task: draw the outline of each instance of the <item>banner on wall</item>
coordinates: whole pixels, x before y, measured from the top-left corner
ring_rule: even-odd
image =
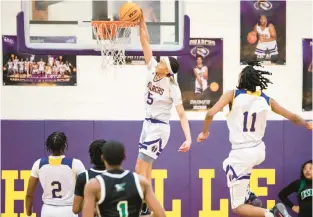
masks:
[[[312,39],[303,39],[302,43],[303,57],[303,96],[302,105],[303,111],[312,111]]]
[[[240,20],[241,32],[241,40],[240,59],[242,65],[248,60],[258,60],[263,61],[264,64],[269,65],[284,65],[286,62],[286,1],[254,0],[249,1],[241,1],[240,6],[240,12],[241,16]]]
[[[222,94],[223,90],[223,39],[219,38],[190,38],[190,51],[189,55],[179,56],[178,59],[180,67],[177,77],[180,88],[182,93],[183,103],[185,110],[197,112],[198,111],[203,111],[213,106],[218,100]]]
[[[16,36],[2,36],[3,52],[3,74],[3,85],[28,86],[76,86],[77,80],[77,62],[75,55],[62,55],[58,56],[46,55],[37,55],[21,53],[17,52],[17,43]],[[49,37],[35,36],[30,38],[32,42],[41,43],[76,43],[76,37],[62,37]]]

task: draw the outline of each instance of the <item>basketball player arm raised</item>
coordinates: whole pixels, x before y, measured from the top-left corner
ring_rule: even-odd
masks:
[[[148,32],[144,17],[143,13],[142,11],[142,15],[139,26],[140,26],[140,40],[142,47],[143,52],[145,61],[147,65],[149,63],[152,57],[152,50],[150,45],[150,41],[149,32]]]
[[[235,91],[231,90],[223,94],[218,101],[212,108],[207,111],[204,122],[203,130],[198,136],[197,140],[198,142],[202,142],[208,138],[209,132],[209,127],[211,124],[213,120],[214,115],[220,111],[227,105],[232,102],[234,92]]]
[[[270,102],[270,104],[273,112],[282,116],[294,123],[294,124],[302,126],[310,130],[312,130],[312,122],[307,122],[302,118],[300,116],[293,113],[289,111],[280,105],[273,99],[271,97]]]
[[[84,217],[94,217],[94,210],[96,203],[96,202],[100,200],[101,188],[100,184],[98,180],[94,178],[93,178],[86,184],[84,192],[84,199],[82,215]]]
[[[143,196],[145,201],[149,208],[153,213],[152,217],[164,217],[166,216],[165,212],[160,203],[157,199],[152,189],[151,185],[144,177],[140,176],[138,176],[139,178],[141,187],[143,191]]]
[[[38,173],[40,160],[37,160],[34,164],[31,171],[31,175],[29,179],[28,184],[25,201],[25,204],[27,216],[31,216],[32,215],[33,199],[34,193],[37,186],[38,185],[39,177]]]

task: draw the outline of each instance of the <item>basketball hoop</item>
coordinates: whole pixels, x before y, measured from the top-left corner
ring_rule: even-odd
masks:
[[[93,29],[93,33],[96,38],[101,52],[102,60],[102,68],[108,68],[112,66],[121,66],[126,65],[125,56],[125,46],[129,41],[131,33],[131,28],[135,27],[138,24],[133,22],[117,21],[92,21],[91,24]]]

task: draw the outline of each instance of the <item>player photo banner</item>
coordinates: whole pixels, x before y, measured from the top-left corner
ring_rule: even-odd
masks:
[[[303,98],[302,105],[303,111],[312,111],[312,39],[303,39],[302,43],[303,55]]]
[[[184,108],[187,110],[196,112],[205,110],[212,107],[215,104],[222,94],[223,90],[223,39],[219,38],[191,38],[189,43],[190,45],[190,54],[178,57],[180,68],[177,77],[182,94]]]
[[[2,36],[3,52],[3,66],[2,70],[3,74],[3,85],[28,86],[76,86],[77,80],[76,55],[61,55],[57,56],[47,55],[35,55],[22,53],[18,53],[16,36]],[[41,43],[76,43],[76,37],[48,37],[37,36],[31,37],[31,41]]]
[[[241,31],[241,41],[240,58],[241,64],[246,64],[247,59],[248,60],[256,59],[262,61],[266,65],[284,65],[286,62],[286,1],[253,0],[255,1],[248,0],[250,1],[241,1],[240,9],[241,15],[240,19]]]

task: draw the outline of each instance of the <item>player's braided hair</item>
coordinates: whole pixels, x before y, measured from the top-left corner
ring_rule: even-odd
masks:
[[[239,84],[237,88],[240,89],[245,89],[249,91],[254,92],[256,91],[256,87],[260,87],[261,90],[267,89],[269,83],[273,84],[272,83],[269,79],[264,77],[263,75],[271,75],[272,73],[265,71],[260,70],[253,68],[256,66],[263,67],[259,61],[247,61],[248,66],[247,66],[242,70],[240,79]]]
[[[91,163],[95,165],[96,166],[100,167],[104,167],[104,163],[101,158],[102,153],[102,149],[106,142],[106,140],[95,140],[94,143],[93,141],[89,147],[89,154]]]
[[[50,135],[49,135],[46,141],[46,150],[50,153],[54,154],[55,155],[60,155],[64,153],[65,149],[67,149],[68,148],[67,139],[66,135],[62,132],[54,132]]]

